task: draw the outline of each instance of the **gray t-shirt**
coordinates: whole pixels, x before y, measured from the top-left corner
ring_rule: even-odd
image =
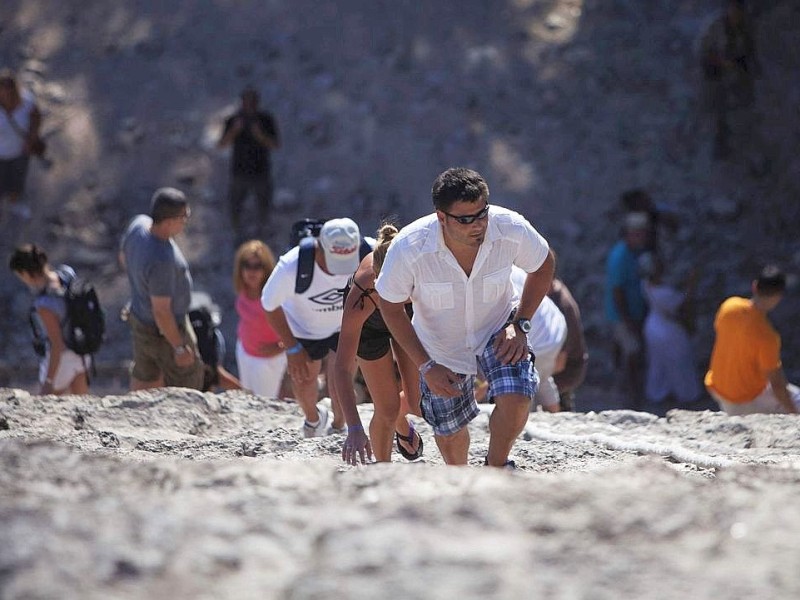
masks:
[[[172,311],[178,324],[182,323],[189,309],[192,287],[192,280],[187,261],[181,251],[173,240],[160,240],[149,231],[153,221],[148,215],[138,215],[132,220],[123,237],[121,247],[124,254],[132,295],[131,312],[140,322],[155,325],[150,296],[166,296],[172,299]]]

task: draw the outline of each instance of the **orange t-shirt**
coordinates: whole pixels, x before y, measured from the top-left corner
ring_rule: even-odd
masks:
[[[732,403],[745,403],[751,401],[766,388],[769,373],[781,367],[780,352],[781,339],[779,335],[768,321],[765,314],[755,308],[749,299],[738,297],[732,297],[724,301],[717,313],[714,323],[716,338],[712,353],[710,366],[705,378],[705,385]]]

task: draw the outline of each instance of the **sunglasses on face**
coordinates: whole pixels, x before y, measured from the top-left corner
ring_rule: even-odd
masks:
[[[459,223],[463,225],[469,225],[475,222],[476,220],[485,218],[487,216],[489,209],[488,202],[480,211],[474,214],[470,215],[454,215],[442,210],[445,215],[455,220]]]
[[[243,262],[240,267],[244,270],[262,270],[265,266],[259,262]]]

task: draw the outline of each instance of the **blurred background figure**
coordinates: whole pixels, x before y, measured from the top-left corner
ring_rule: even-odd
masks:
[[[678,215],[674,210],[666,205],[655,202],[650,194],[643,189],[637,188],[628,190],[622,193],[620,198],[623,211],[623,219],[633,213],[643,213],[647,215],[649,220],[647,228],[647,239],[644,247],[645,251],[660,253],[658,238],[660,230],[664,229],[673,233],[677,230],[679,223]]]
[[[34,296],[31,324],[34,334],[35,350],[41,357],[39,373],[40,394],[88,394],[87,364],[83,357],[66,347],[61,325],[67,317],[67,308],[64,296],[66,287],[75,275],[74,271],[65,265],[56,270],[49,265],[45,251],[33,244],[26,244],[15,249],[10,259],[9,266],[11,270],[29,289]]]
[[[721,14],[711,22],[701,38],[700,57],[705,86],[705,103],[714,120],[715,132],[713,152],[716,158],[726,158],[732,151],[731,136],[731,113],[738,109],[749,108],[754,104],[755,96],[754,80],[759,71],[753,31],[744,0],[726,0]]]
[[[256,238],[266,237],[268,212],[272,203],[273,193],[273,183],[271,163],[271,152],[280,147],[280,139],[277,124],[272,114],[259,108],[260,95],[253,87],[246,87],[241,94],[241,107],[236,113],[226,119],[222,135],[218,143],[219,148],[233,147],[230,169],[228,193],[229,213],[237,245],[249,235]],[[249,194],[254,195],[257,211],[257,220],[247,217],[244,212],[244,203]],[[245,230],[244,224],[256,225]]]
[[[258,395],[273,398],[279,397],[280,387],[286,370],[287,360],[280,338],[271,326],[261,305],[261,292],[276,263],[272,250],[263,242],[258,240],[251,240],[244,243],[237,249],[234,260],[233,284],[236,295],[236,312],[238,316],[236,358],[240,380],[243,387]]]
[[[7,69],[1,69],[0,77],[0,202],[6,200],[12,214],[25,220],[30,219],[31,211],[29,206],[21,202],[28,170],[30,155],[44,155],[44,144],[39,136],[42,118],[32,93],[26,89],[21,89],[15,74]]]
[[[643,286],[649,309],[644,325],[645,352],[647,359],[645,394],[649,411],[663,416],[669,409],[688,405],[697,400],[702,393],[699,375],[695,366],[690,334],[693,330],[693,294],[697,276],[695,271],[689,275],[683,292],[665,283],[663,261],[654,253],[645,253],[639,259],[640,271],[644,280]]]
[[[751,285],[752,295],[751,299],[734,296],[724,301],[718,311],[714,322],[715,338],[709,369],[705,377],[705,384],[710,394],[719,404],[721,409],[730,415],[743,415],[761,413],[797,413],[800,402],[800,388],[788,382],[781,361],[781,338],[768,319],[768,314],[777,307],[783,298],[786,288],[786,276],[777,265],[766,265]]]
[[[642,401],[644,360],[642,338],[642,329],[647,309],[639,274],[638,259],[647,244],[650,221],[647,213],[641,212],[626,213],[622,238],[613,246],[607,258],[606,267],[605,310],[607,319],[611,326],[611,333],[614,346],[613,350],[616,364],[621,379],[618,383],[626,395],[625,408],[640,409]]]

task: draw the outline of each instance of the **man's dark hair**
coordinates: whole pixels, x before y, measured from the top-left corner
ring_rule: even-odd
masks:
[[[761,295],[768,296],[772,296],[784,293],[786,288],[786,277],[784,272],[777,265],[771,264],[765,266],[762,270],[756,281],[756,291]]]
[[[639,211],[650,212],[653,208],[653,202],[651,197],[648,192],[640,188],[628,190],[622,193],[620,198],[623,206],[626,211]]]
[[[16,248],[10,258],[9,263],[10,269],[14,272],[26,273],[33,276],[43,274],[48,261],[47,255],[44,250],[33,244],[25,244]]]
[[[175,188],[168,187],[158,188],[152,197],[150,214],[155,225],[167,219],[181,216],[188,206],[188,201],[184,193]]]
[[[450,168],[439,175],[434,182],[432,189],[432,198],[434,207],[438,210],[447,211],[456,201],[474,202],[484,198],[488,203],[489,193],[489,188],[482,176],[474,170],[465,168]]]

